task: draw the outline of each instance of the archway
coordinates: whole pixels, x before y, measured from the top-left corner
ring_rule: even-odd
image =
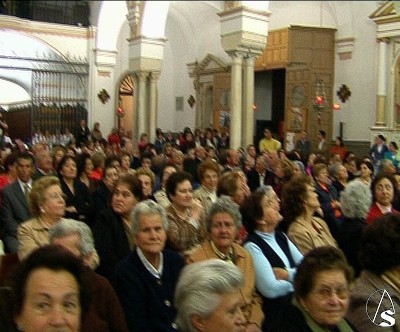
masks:
[[[135,115],[136,111],[135,107],[135,103],[134,92],[135,94],[134,80],[131,74],[127,74],[121,81],[119,86],[118,105],[122,112],[122,114],[116,114],[117,119],[117,123],[118,129],[124,129],[126,133],[134,131],[136,123],[134,123]]]

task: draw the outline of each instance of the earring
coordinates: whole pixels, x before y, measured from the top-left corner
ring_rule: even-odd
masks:
[[[43,207],[41,207],[40,210],[42,213],[45,213],[45,209],[44,211]]]

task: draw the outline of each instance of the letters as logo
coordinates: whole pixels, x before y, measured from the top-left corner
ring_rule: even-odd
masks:
[[[383,327],[389,327],[395,325],[395,318],[393,317],[395,313],[395,309],[394,304],[388,292],[384,289],[380,289],[371,294],[367,301],[366,306],[366,311],[367,315],[371,322],[378,326]]]

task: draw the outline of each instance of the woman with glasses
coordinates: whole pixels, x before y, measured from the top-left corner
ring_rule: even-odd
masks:
[[[243,203],[240,208],[242,216],[243,223],[249,235],[245,241],[244,246],[249,252],[253,259],[255,267],[256,287],[257,291],[261,294],[263,301],[263,310],[265,317],[263,325],[263,330],[267,330],[284,303],[288,302],[293,292],[293,279],[296,272],[297,266],[301,261],[303,256],[297,248],[287,237],[284,233],[275,230],[283,218],[280,212],[280,201],[277,195],[274,191],[271,186],[264,186],[253,192]]]
[[[343,254],[339,249],[329,246],[322,246],[312,250],[305,255],[303,260],[297,268],[297,272],[294,278],[294,295],[289,304],[284,307],[271,327],[270,332],[287,331],[285,332],[310,331],[330,331],[345,332],[358,331],[344,318],[349,305],[349,291],[353,278],[352,270],[347,263]],[[370,331],[368,328],[360,331]]]
[[[264,315],[261,308],[261,297],[256,293],[255,286],[255,273],[253,260],[247,250],[235,242],[237,234],[242,225],[242,218],[237,205],[228,197],[223,196],[215,201],[209,208],[206,215],[206,226],[208,234],[208,239],[204,241],[198,249],[187,259],[189,263],[192,263],[215,258],[230,262],[237,266],[243,274],[244,280],[244,284],[241,289],[241,293],[244,302],[242,310],[247,320],[246,327],[246,331],[260,331]]]
[[[130,253],[134,246],[130,219],[130,215],[133,209],[143,196],[141,184],[139,180],[132,174],[126,174],[119,178],[113,192],[111,199],[111,206],[104,209],[97,214],[93,223],[92,229],[96,248],[100,257],[100,265],[96,271],[97,272],[110,280],[114,271],[114,267],[119,261]]]

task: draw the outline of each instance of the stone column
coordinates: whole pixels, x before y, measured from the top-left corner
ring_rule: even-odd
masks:
[[[148,134],[148,116],[146,99],[146,88],[147,82],[148,72],[141,71],[136,73],[138,80],[138,93],[137,97],[138,103],[137,102],[138,108],[138,130],[137,137],[138,139],[143,132]]]
[[[386,73],[387,63],[387,45],[389,42],[389,38],[382,38],[378,40],[379,46],[378,83],[377,101],[376,116],[375,126],[386,126],[386,122],[388,118],[387,113],[387,77]]]
[[[152,144],[154,142],[156,137],[155,133],[157,126],[157,82],[159,78],[160,73],[158,72],[152,72],[150,76],[149,98],[149,140]]]
[[[249,55],[244,58],[244,68],[243,91],[243,106],[242,115],[243,121],[242,136],[242,147],[245,148],[250,144],[253,144],[254,130],[254,112],[253,108],[254,100],[254,55]]]
[[[241,146],[242,120],[242,70],[243,56],[240,52],[231,54],[232,59],[231,74],[231,101],[230,114],[231,112],[230,121],[230,148],[236,149]]]
[[[254,59],[246,60],[245,86],[246,91],[242,92],[242,65],[243,55],[250,55],[250,57],[263,52],[267,41],[269,16],[271,14],[265,10],[268,8],[268,2],[258,1],[260,2],[244,2],[242,3],[253,7],[239,7],[239,3],[235,4],[231,3],[226,7],[224,12],[219,13],[221,24],[221,44],[225,51],[232,57],[231,100],[231,113],[230,142],[231,148],[237,148],[248,142],[252,142],[252,132],[255,130],[248,127],[253,126],[253,115],[250,116],[249,112],[253,112],[252,107],[252,101],[254,97],[254,73],[249,72],[254,69]],[[242,115],[245,121],[242,132]],[[245,105],[242,105],[242,96],[244,97]],[[243,133],[247,136],[242,140]],[[246,110],[242,113],[242,107]]]
[[[134,133],[134,137],[140,137],[140,134],[144,132],[152,136],[154,133],[150,131],[150,121],[149,107],[150,85],[147,79],[150,73],[158,73],[161,71],[165,38],[148,38],[141,36],[129,39],[129,70],[137,75],[138,84],[136,100],[136,107],[138,114],[137,120],[138,125],[132,128],[137,128],[137,132]],[[157,114],[157,104],[153,99],[155,110],[155,114]],[[156,125],[156,117],[153,123],[151,121],[151,125]],[[153,87],[154,94],[157,87]],[[152,83],[156,84],[157,80]]]

